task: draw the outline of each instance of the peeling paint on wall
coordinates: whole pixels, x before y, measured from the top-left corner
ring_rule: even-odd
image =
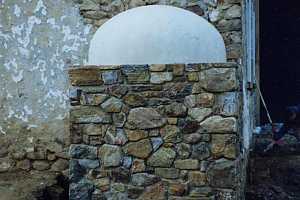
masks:
[[[12,135],[19,134],[20,138],[26,133],[40,138],[55,137],[62,138],[64,134],[65,120],[68,116],[67,77],[65,70],[69,65],[86,63],[88,45],[92,34],[91,27],[84,24],[79,12],[79,7],[70,0],[0,0],[0,101],[0,134]]]

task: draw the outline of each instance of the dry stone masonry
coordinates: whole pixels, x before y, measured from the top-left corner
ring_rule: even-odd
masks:
[[[239,199],[240,185],[240,138],[239,79],[238,81],[239,66],[231,63],[225,64],[150,65],[138,66],[75,66],[69,69],[70,82],[72,86],[70,90],[70,99],[72,107],[70,113],[71,128],[70,167],[70,200],[101,199],[139,199],[143,200],[154,199],[184,200]]]

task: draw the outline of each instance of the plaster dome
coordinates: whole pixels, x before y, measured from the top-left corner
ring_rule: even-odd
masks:
[[[225,45],[222,36],[213,25],[203,18],[189,11],[183,9],[170,6],[158,5],[152,5],[150,6],[144,6],[128,10],[117,15],[105,23],[97,30],[90,43],[89,56],[88,64],[93,65],[121,65],[130,64],[134,65],[143,64],[170,64],[179,63],[183,64],[188,63],[221,63],[226,62],[226,54]]]

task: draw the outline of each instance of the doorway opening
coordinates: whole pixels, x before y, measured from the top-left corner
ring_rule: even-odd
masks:
[[[286,106],[296,105],[300,103],[300,27],[300,23],[299,2],[295,1],[287,1],[261,0],[259,4],[260,16],[259,18],[260,22],[260,86],[274,122],[282,122],[283,115]],[[260,118],[261,124],[268,123],[266,112],[261,106]]]

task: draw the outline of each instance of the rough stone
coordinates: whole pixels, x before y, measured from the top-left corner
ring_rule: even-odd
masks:
[[[212,109],[210,108],[191,108],[190,110],[189,108],[188,114],[191,118],[199,122],[203,121],[204,119],[210,115],[211,115],[212,111]]]
[[[169,182],[169,188],[168,190],[169,194],[177,196],[183,196],[188,190],[188,185],[185,183],[180,182],[176,181],[171,181],[173,182]]]
[[[158,182],[159,180],[160,182],[160,178],[157,176],[152,174],[144,173],[135,173],[137,174],[133,174],[131,178],[132,178],[131,180],[133,185],[138,186],[143,186],[143,187],[151,185]]]
[[[169,143],[167,142],[173,143],[177,143],[181,141],[182,140],[181,137],[181,133],[178,127],[173,125],[167,125],[161,129],[160,132],[161,135],[164,141],[164,142]]]
[[[148,66],[126,66],[122,68],[122,72],[124,73],[127,78],[128,83],[132,83],[131,84],[135,83],[139,84],[141,83],[145,83],[149,82],[150,78],[149,72],[148,70]]]
[[[207,182],[206,174],[199,171],[190,171],[188,174],[188,179],[191,186],[205,186]]]
[[[146,168],[144,160],[140,159],[134,159],[132,165],[132,173],[144,172]]]
[[[234,68],[213,68],[200,72],[200,80],[199,80],[202,85],[204,89],[210,92],[226,92],[234,90],[237,88],[237,84],[236,71]]]
[[[173,78],[173,74],[170,72],[152,72],[151,75],[150,82],[154,84],[160,84],[171,81]]]
[[[137,199],[143,192],[144,191],[144,187],[140,187],[129,185],[127,186],[128,198],[135,199]]]
[[[33,168],[40,171],[46,170],[50,168],[50,164],[46,161],[34,161],[32,165]]]
[[[135,93],[127,93],[129,94],[125,95],[123,99],[126,104],[130,106],[135,107],[144,106],[145,104],[145,100],[143,96],[139,94]]]
[[[187,96],[186,95],[184,103],[188,108],[201,107],[212,107],[214,103],[214,95],[210,93],[200,93],[202,94],[198,94]]]
[[[126,121],[126,114],[122,112],[118,113],[114,113],[113,116],[113,121],[115,126],[119,128],[122,128],[124,125]]]
[[[69,72],[70,83],[74,86],[82,86],[89,85],[87,86],[96,85],[100,85],[103,83],[101,75],[101,70],[98,68],[82,68],[80,69],[69,69],[68,74]]]
[[[102,103],[107,99],[108,95],[106,94],[96,94],[82,93],[81,97],[80,98],[80,104],[83,105],[100,105]]]
[[[103,103],[102,102],[101,106],[104,110],[105,112],[112,113],[117,113],[121,111],[123,104],[121,100],[115,97],[112,97],[110,98]]]
[[[238,94],[237,92],[226,92],[219,95],[217,95],[216,100],[215,107],[214,105],[214,110],[216,110],[216,112],[223,116],[238,116],[239,104],[240,106]]]
[[[56,171],[60,172],[68,168],[69,165],[69,161],[64,159],[59,159],[55,161],[51,166],[51,171]]]
[[[92,195],[92,193],[94,190],[94,186],[92,182],[84,178],[79,181],[80,182],[75,183],[71,183],[70,186],[70,199],[74,199],[78,200],[80,199],[84,200],[91,199]]]
[[[213,156],[217,158],[220,157],[225,156],[223,157],[227,158],[231,159],[236,158],[236,135],[224,134],[213,134],[212,137],[212,142],[211,151]]]
[[[192,146],[192,153],[191,158],[202,160],[208,158],[210,155],[210,149],[208,143],[204,142],[199,142],[201,143]]]
[[[155,137],[151,138],[152,147],[154,152],[160,148],[163,143],[163,139],[159,137]]]
[[[229,8],[226,12],[224,16],[226,20],[227,19],[241,18],[242,13],[242,9],[241,6],[237,5],[233,5],[233,6]]]
[[[166,65],[160,64],[156,64],[154,65],[150,65],[150,71],[156,72],[160,72],[165,70],[166,69]]]
[[[120,145],[124,145],[128,140],[123,129],[115,129],[114,127],[110,127],[107,131],[105,136],[105,140],[107,144]]]
[[[191,152],[191,146],[188,144],[182,143],[180,143],[176,145],[176,149],[178,156],[178,158],[182,159],[186,159],[190,156]]]
[[[177,153],[170,148],[161,147],[163,148],[161,148],[151,155],[147,162],[148,165],[155,167],[170,167],[172,164],[175,158],[176,154]]]
[[[202,197],[209,196],[213,194],[213,191],[211,187],[195,187],[191,189],[189,196],[194,197]]]
[[[199,169],[199,161],[195,159],[186,159],[182,160],[175,160],[174,162],[175,168],[188,170]]]
[[[166,198],[166,191],[164,185],[160,182],[156,184],[148,187],[145,190],[138,199],[139,200],[147,200],[145,199],[154,200],[165,200]]]
[[[82,106],[80,107],[72,108],[70,112],[70,121],[74,123],[111,123],[112,121],[111,115],[110,115],[107,113],[103,112],[101,108],[93,107]]]
[[[185,117],[187,112],[187,108],[183,105],[185,104],[174,102],[169,105],[165,106],[165,114],[171,117]]]
[[[100,161],[98,160],[82,159],[79,159],[78,162],[79,165],[85,169],[94,169],[100,166]]]
[[[129,142],[128,145],[127,143],[123,149],[126,154],[131,155],[140,158],[147,158],[151,152],[152,150],[152,148],[151,143],[149,139],[145,139],[135,142]]]
[[[237,123],[235,118],[233,117],[224,118],[220,116],[213,116],[208,118],[200,124],[202,131],[203,131],[207,133],[233,133],[237,132]]]
[[[30,160],[26,159],[24,160],[19,161],[16,163],[16,167],[19,169],[26,170],[26,171],[30,170],[31,166],[31,164]]]
[[[200,141],[207,141],[205,140],[206,134],[194,133],[190,133],[192,134],[185,134],[183,137],[183,141],[186,143],[191,144],[195,144],[199,142]]]
[[[110,183],[110,179],[106,177],[107,178],[103,178],[97,179],[95,180],[95,184],[96,188],[103,192],[109,190]]]
[[[104,84],[114,84],[119,82],[120,72],[119,70],[115,70],[113,71],[108,71],[102,72],[102,77]]]
[[[155,109],[151,108],[135,108],[131,110],[130,110],[126,125],[131,128],[144,129],[146,129],[157,128],[162,126],[167,123],[166,122],[167,120],[160,115]]]
[[[72,158],[83,159],[97,159],[97,148],[95,147],[90,146],[86,145],[78,145],[72,144],[70,147],[69,153]]]
[[[7,158],[1,158],[0,161],[0,173],[2,172],[6,172],[12,168],[13,166],[13,162]]]
[[[187,120],[179,120],[179,124],[178,122],[180,128],[181,128],[183,134],[189,134],[197,132],[200,127],[199,123],[197,121]]]
[[[236,182],[236,173],[235,162],[224,159],[219,159],[209,166],[207,173],[208,181],[212,187],[229,188],[231,188],[235,186]]]
[[[194,82],[199,81],[199,76],[197,72],[191,72],[187,74],[188,81]]]
[[[147,138],[148,136],[148,132],[143,130],[128,130],[127,128],[126,133],[127,137],[129,141],[136,141]]]
[[[173,71],[173,75],[176,76],[182,76],[184,73],[185,65],[181,65],[177,64],[178,65],[172,65]]]
[[[155,168],[155,174],[160,177],[162,178],[171,179],[177,179],[179,177],[180,173],[181,172],[177,169],[173,168]]]
[[[128,169],[130,169],[133,161],[132,157],[128,156],[124,156],[126,157],[123,157],[122,166]]]
[[[99,148],[99,157],[101,160],[104,167],[115,167],[120,165],[122,160],[122,151],[120,147],[112,145],[105,144]]]

